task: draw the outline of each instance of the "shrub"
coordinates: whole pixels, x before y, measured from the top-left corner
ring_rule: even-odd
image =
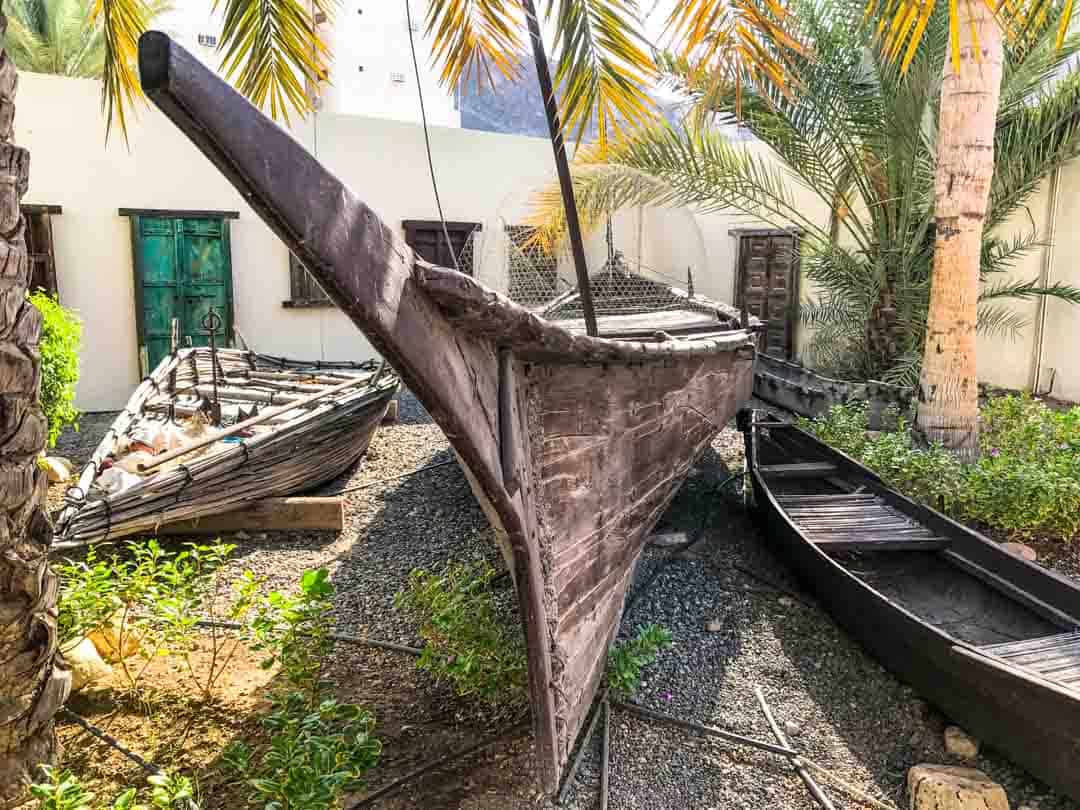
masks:
[[[463,564],[451,564],[442,576],[419,568],[412,571],[406,588],[397,594],[395,601],[397,607],[414,615],[420,622],[420,634],[425,643],[418,665],[439,680],[449,680],[459,696],[475,696],[492,705],[501,704],[516,705],[524,703],[527,679],[526,657],[521,633],[512,631],[498,611],[490,585],[496,570],[485,561]]]
[[[191,781],[185,777],[161,773],[156,773],[148,778],[150,806],[138,802],[139,792],[136,788],[129,788],[115,798],[108,806],[111,810],[147,810],[149,806],[157,810],[198,810]],[[48,766],[41,766],[46,780],[30,786],[31,795],[38,799],[38,810],[93,810],[95,795],[86,790],[77,777],[67,770],[61,770]]]
[[[665,628],[655,623],[638,628],[638,632],[633,638],[615,645],[609,654],[605,676],[607,684],[616,697],[625,699],[633,696],[640,686],[642,670],[656,661],[660,650],[671,645],[672,641],[671,633]]]
[[[861,404],[838,405],[816,420],[799,419],[800,426],[876,471],[888,484],[909,496],[943,509],[955,517],[1025,536],[1042,533],[1071,539],[1080,530],[1080,407],[1057,413],[1029,395],[995,398],[981,410],[980,459],[972,465],[962,465],[940,446],[921,447],[913,441],[908,425],[901,419],[896,432],[869,436],[866,432],[865,410]]]
[[[275,711],[262,722],[272,735],[269,747],[256,756],[244,743],[233,743],[223,754],[224,765],[238,776],[245,776],[258,802],[268,808],[289,808],[293,810],[328,810],[339,806],[341,796],[346,792],[354,792],[363,786],[365,773],[376,765],[381,754],[381,743],[372,734],[375,723],[371,715],[356,705],[325,699],[312,708],[305,694],[293,693],[286,698],[275,702]]]
[[[64,307],[46,293],[39,291],[29,295],[30,302],[41,312],[43,319],[40,347],[41,361],[41,378],[40,401],[48,423],[48,443],[52,448],[65,427],[72,426],[76,428],[79,412],[74,406],[75,388],[79,378],[79,356],[81,349],[82,326],[80,320],[73,311]]]

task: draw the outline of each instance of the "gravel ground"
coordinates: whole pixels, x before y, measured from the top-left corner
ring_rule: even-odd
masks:
[[[680,493],[657,531],[684,530],[697,542],[687,551],[647,548],[636,575],[634,601],[622,624],[623,638],[650,621],[664,624],[676,642],[647,673],[638,701],[657,710],[769,741],[773,740],[753,694],[760,685],[780,723],[792,723],[792,745],[858,788],[904,807],[903,785],[908,767],[921,762],[950,763],[941,745],[945,720],[852,643],[793,581],[787,568],[769,553],[739,503],[737,484],[727,485],[723,499],[715,498],[718,484],[742,466],[741,436],[730,427],[721,434]],[[449,556],[459,560],[481,555],[501,566],[487,522],[454,462],[408,478],[384,479],[453,458],[444,437],[410,395],[402,395],[399,422],[379,429],[366,459],[353,471],[323,489],[328,493],[364,486],[347,494],[346,527],[342,534],[269,532],[240,540],[234,565],[264,576],[276,587],[291,587],[305,568],[329,566],[338,589],[336,612],[342,629],[402,643],[416,643],[415,628],[392,608],[393,597],[414,566],[439,567]],[[649,722],[616,708],[611,723],[611,808],[811,808],[815,806],[798,778],[776,758]],[[529,766],[528,746],[513,743],[482,754],[427,779],[392,806],[499,808],[534,806],[539,800],[510,776]],[[984,751],[976,765],[1005,786],[1013,808],[1063,810],[1079,806],[1056,795],[996,754]],[[425,734],[445,734],[460,721],[460,712],[439,712],[451,699],[445,691],[420,689],[416,711]],[[577,810],[598,807],[598,734],[565,806]],[[111,414],[84,418],[82,432],[62,437],[59,452],[80,463],[111,420]],[[394,710],[395,730],[410,734],[408,702]],[[389,685],[394,668],[410,668],[397,657],[385,665]],[[859,806],[839,792],[829,790],[841,808]],[[441,753],[462,744],[440,738]],[[396,750],[391,740],[385,759],[391,761]]]

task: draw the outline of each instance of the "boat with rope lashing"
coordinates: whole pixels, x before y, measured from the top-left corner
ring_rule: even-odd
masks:
[[[661,311],[596,316],[597,328],[542,316],[460,272],[436,266],[417,257],[401,236],[290,136],[190,54],[161,33],[147,33],[140,39],[139,68],[146,95],[220,170],[390,364],[444,432],[493,528],[514,581],[525,635],[538,776],[544,792],[554,793],[603,677],[609,645],[617,633],[632,572],[649,535],[698,458],[751,394],[756,321],[743,322],[735,309],[684,299]]]
[[[399,385],[398,377],[381,362],[304,362],[237,349],[208,347],[181,348],[166,356],[134,392],[65,496],[65,505],[57,521],[53,551],[159,530],[163,526],[240,509],[256,500],[311,490],[339,476],[363,456]]]
[[[1014,554],[975,531],[897,493],[869,469],[796,427],[756,411],[740,414],[756,516],[765,536],[834,619],[878,660],[959,725],[1073,799],[1080,797],[1080,584]]]

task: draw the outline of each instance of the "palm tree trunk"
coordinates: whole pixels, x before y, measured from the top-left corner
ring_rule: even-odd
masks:
[[[36,460],[47,435],[46,421],[39,404],[41,314],[25,299],[30,269],[23,233],[20,200],[27,188],[29,153],[11,143],[17,70],[4,51],[0,50],[0,807],[16,798],[39,764],[53,761],[58,751],[52,720],[70,690],[70,673],[57,665],[57,579],[48,566],[48,551],[53,532],[42,507],[47,481]],[[0,10],[0,36],[6,28],[6,19]]]
[[[981,240],[993,172],[995,124],[999,103],[1003,56],[1002,33],[983,0],[968,0],[959,4],[960,71],[956,73],[947,59],[941,96],[935,193],[936,235],[926,342],[919,393],[918,428],[928,440],[940,442],[963,460],[974,460],[978,454],[978,397],[976,359],[976,330]]]

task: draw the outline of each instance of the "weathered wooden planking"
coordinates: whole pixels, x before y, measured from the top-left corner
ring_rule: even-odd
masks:
[[[680,339],[615,340],[582,335],[542,318],[459,273],[418,260],[402,239],[298,144],[192,56],[161,34],[149,33],[140,40],[140,74],[149,97],[215,163],[304,264],[335,303],[392,364],[446,434],[497,535],[513,572],[526,639],[538,770],[543,789],[553,794],[585,708],[599,684],[607,647],[617,627],[626,587],[641,545],[704,445],[750,394],[754,343],[746,330],[725,331],[717,304],[717,330]],[[559,553],[580,557],[580,577],[556,566]]]
[[[288,530],[341,531],[344,526],[344,507],[342,497],[308,497],[301,496],[263,498],[251,501],[235,510],[165,525],[159,531],[163,534],[212,534],[222,532]]]

